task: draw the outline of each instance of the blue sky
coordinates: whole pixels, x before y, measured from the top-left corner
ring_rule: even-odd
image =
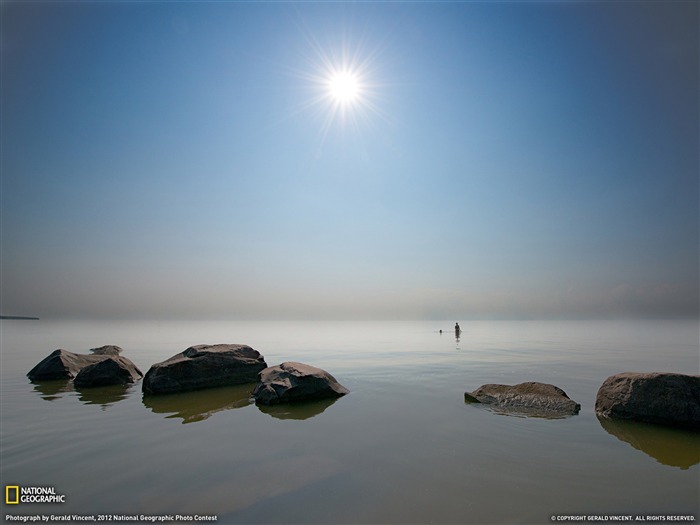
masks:
[[[2,314],[68,318],[431,318],[440,319],[503,318],[698,317],[699,34],[696,2],[258,3],[246,2],[2,3]],[[354,65],[363,89],[341,117],[328,97],[326,69]]]

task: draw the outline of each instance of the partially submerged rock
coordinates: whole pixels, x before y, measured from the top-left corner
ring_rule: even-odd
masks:
[[[267,368],[260,373],[260,381],[253,391],[252,395],[257,404],[270,405],[328,398],[337,398],[350,392],[344,387],[329,373],[321,369],[308,365],[296,362],[285,362],[279,365]]]
[[[257,381],[259,372],[266,368],[267,364],[261,354],[247,345],[233,344],[219,344],[215,345],[199,345],[191,347],[167,360],[153,365],[145,375],[142,388],[145,394],[162,394],[239,384],[252,383]]]
[[[85,367],[81,369],[74,379],[74,383],[76,387],[94,387],[119,384],[124,385],[133,383],[139,380],[143,377],[143,373],[137,368],[135,364],[128,359],[117,355],[101,354],[108,357],[103,360]]]
[[[99,362],[108,358],[106,355],[97,355],[77,354],[61,349],[57,349],[44,359],[28,372],[27,376],[32,380],[72,379],[79,373],[82,368]]]
[[[607,378],[600,387],[596,396],[595,411],[599,416],[615,419],[635,420],[644,422],[693,428],[700,428],[700,376],[671,373],[635,373],[630,372],[613,375]]]
[[[521,414],[535,417],[552,418],[559,418],[578,414],[580,410],[580,404],[572,401],[562,389],[550,384],[535,382],[526,382],[517,385],[487,384],[480,387],[473,392],[464,394],[466,403],[481,403],[489,406],[499,412],[506,413]]]
[[[106,345],[104,346],[90,349],[90,352],[95,355],[119,356],[124,350],[120,347],[115,345]]]

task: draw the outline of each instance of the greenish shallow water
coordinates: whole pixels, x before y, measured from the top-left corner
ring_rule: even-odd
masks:
[[[51,486],[67,497],[64,505],[23,504],[4,508],[4,514],[216,514],[222,523],[548,523],[552,515],[693,515],[700,520],[700,434],[640,424],[599,421],[593,409],[597,389],[607,376],[624,371],[668,371],[697,374],[700,368],[698,322],[462,322],[463,333],[457,342],[449,322],[287,323],[253,322],[62,322],[2,320],[0,336],[2,374],[1,485]],[[327,369],[352,393],[333,401],[262,410],[248,402],[249,385],[144,399],[139,386],[77,391],[67,382],[30,383],[24,374],[57,347],[80,353],[105,344],[116,344],[144,371],[194,343],[246,343],[262,353],[270,365],[293,359]],[[486,383],[514,384],[525,381],[553,382],[583,406],[580,415],[558,420],[505,416],[463,403],[463,393]]]

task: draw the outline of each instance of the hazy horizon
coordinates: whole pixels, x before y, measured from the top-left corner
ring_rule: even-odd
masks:
[[[2,2],[2,102],[0,313],[5,316],[37,316],[43,319],[308,319],[395,320],[697,318],[699,314],[700,170],[700,5],[692,2],[519,3],[208,3],[28,3]]]

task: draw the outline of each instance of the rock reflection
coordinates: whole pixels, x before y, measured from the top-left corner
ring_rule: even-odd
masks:
[[[685,470],[700,462],[700,433],[682,429],[631,421],[624,421],[598,417],[600,424],[607,432],[620,440],[629,444],[634,448],[647,454],[662,464]]]
[[[109,386],[84,388],[75,388],[79,395],[79,400],[88,405],[100,405],[104,409],[124,399],[129,395],[129,391],[133,388],[131,385],[107,385]]]
[[[66,393],[71,392],[74,390],[72,382],[67,379],[60,379],[58,380],[51,380],[31,381],[34,388],[34,391],[38,393],[42,399],[49,401],[53,401],[62,397]]]
[[[155,413],[162,414],[168,414],[165,418],[181,418],[183,424],[202,421],[207,419],[217,412],[244,407],[252,403],[250,395],[255,384],[245,384],[233,386],[160,395],[144,395],[143,404]]]
[[[550,412],[545,409],[530,408],[522,407],[506,407],[494,405],[483,404],[476,404],[465,401],[465,403],[487,411],[499,416],[553,420],[567,419],[573,417],[578,414],[561,414]]]
[[[265,406],[267,405],[257,405],[260,411],[273,417],[279,419],[305,420],[319,415],[338,400],[337,398],[322,399],[324,400]]]

